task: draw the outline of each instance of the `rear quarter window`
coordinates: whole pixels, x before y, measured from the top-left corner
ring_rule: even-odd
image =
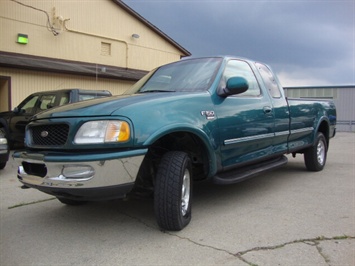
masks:
[[[85,94],[80,94],[79,97],[79,101],[89,100],[92,99],[104,97],[104,96],[93,95]]]
[[[270,95],[274,98],[280,98],[281,96],[281,94],[280,89],[275,77],[274,76],[270,69],[265,65],[260,63],[257,63],[255,64],[258,69],[263,81],[265,86],[268,90]]]

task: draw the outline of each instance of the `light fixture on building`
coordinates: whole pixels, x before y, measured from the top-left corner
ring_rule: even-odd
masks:
[[[133,33],[131,37],[135,39],[141,38],[140,37],[140,35],[135,33],[134,34]]]
[[[28,42],[28,35],[24,34],[20,34],[20,32],[17,37],[17,43],[22,44],[27,44]]]

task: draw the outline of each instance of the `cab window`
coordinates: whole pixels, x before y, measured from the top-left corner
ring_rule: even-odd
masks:
[[[63,94],[61,94],[60,97],[59,106],[69,103],[69,94],[67,93]]]
[[[227,80],[232,77],[242,77],[246,79],[248,81],[249,87],[247,91],[243,93],[236,95],[237,97],[244,96],[258,96],[261,94],[260,90],[259,85],[253,72],[249,65],[249,64],[244,61],[236,60],[230,60],[227,64],[226,68],[225,68],[221,82],[221,86],[222,88],[226,86]]]
[[[83,101],[97,98],[99,97],[95,97],[97,96],[93,94],[79,94],[79,101]]]
[[[40,98],[39,111],[43,111],[53,107],[55,106],[55,100],[56,96],[54,94],[52,95],[45,95]]]

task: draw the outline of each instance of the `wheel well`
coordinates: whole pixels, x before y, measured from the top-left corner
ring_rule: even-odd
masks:
[[[325,136],[327,144],[327,148],[329,145],[329,126],[327,122],[326,121],[322,121],[318,129],[318,132],[320,132]]]
[[[14,147],[12,136],[9,131],[9,127],[5,120],[4,119],[0,119],[0,136],[3,135],[7,139],[8,145],[10,149],[13,149],[13,145]]]
[[[141,166],[136,181],[136,186],[147,189],[154,187],[154,178],[162,157],[167,151],[183,151],[187,153],[192,163],[192,175],[194,180],[201,180],[206,178],[209,170],[209,161],[207,149],[202,140],[197,136],[189,132],[175,132],[164,136],[157,140],[150,146]]]
[[[4,122],[0,120],[0,131],[4,132],[2,133],[6,135],[4,136],[7,137],[8,133],[8,129],[6,124],[4,123],[2,123]]]

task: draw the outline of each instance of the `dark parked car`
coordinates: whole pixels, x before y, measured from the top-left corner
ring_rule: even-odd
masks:
[[[23,146],[24,140],[25,128],[33,115],[51,108],[66,104],[97,98],[112,96],[110,92],[106,90],[94,90],[72,89],[64,89],[62,90],[37,92],[30,95],[19,104],[13,111],[3,112],[0,113],[0,135],[7,136],[8,140],[8,144],[11,149],[14,145]]]

